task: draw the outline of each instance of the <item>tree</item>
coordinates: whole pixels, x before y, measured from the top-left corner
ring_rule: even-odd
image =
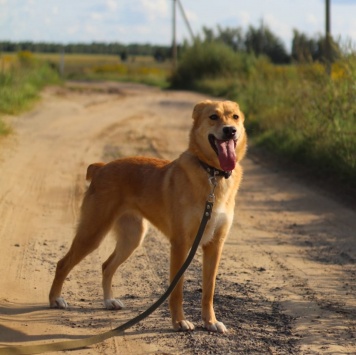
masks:
[[[291,55],[293,60],[299,62],[311,62],[315,60],[318,56],[319,49],[317,41],[308,37],[307,35],[299,32],[298,30],[294,29],[293,32],[292,47],[292,51]]]
[[[245,49],[245,45],[244,41],[243,30],[240,28],[232,28],[228,27],[224,29],[219,26],[218,27],[218,31],[217,40],[221,41],[230,47],[235,51],[244,51]]]
[[[268,27],[261,23],[260,27],[256,28],[251,25],[246,33],[245,40],[246,51],[253,53],[258,56],[261,55],[265,55],[269,57],[271,61],[278,64],[289,63],[290,58],[282,42]]]
[[[310,38],[305,34],[301,33],[295,29],[292,42],[292,60],[299,62],[309,62],[316,61],[325,62],[327,53],[326,52],[325,41],[325,37],[321,36],[317,38]],[[338,59],[341,55],[341,50],[338,44],[331,37],[331,48],[330,57],[331,63]]]

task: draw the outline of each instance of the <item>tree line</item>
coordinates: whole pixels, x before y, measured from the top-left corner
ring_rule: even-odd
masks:
[[[231,27],[223,28],[219,26],[215,29],[203,27],[202,32],[194,40],[202,43],[209,42],[221,42],[232,48],[235,52],[243,52],[252,53],[257,56],[264,55],[270,58],[273,63],[280,64],[287,64],[293,62],[301,62],[324,61],[328,56],[331,61],[335,60],[342,54],[339,45],[331,38],[331,53],[326,53],[325,37],[320,35],[316,37],[311,37],[297,30],[294,30],[290,53],[289,54],[282,40],[267,26],[262,22],[258,27],[250,26],[245,31],[240,27],[235,28]],[[49,53],[57,53],[63,51],[67,53],[102,54],[110,54],[120,56],[123,61],[129,56],[142,55],[155,57],[159,62],[170,58],[172,51],[172,47],[147,44],[140,44],[136,43],[126,45],[118,42],[110,43],[99,42],[85,43],[75,43],[65,44],[27,41],[21,42],[2,41],[0,44],[0,52],[12,52],[25,51]],[[182,50],[189,45],[186,41],[178,48]]]
[[[159,60],[163,60],[170,57],[171,48],[168,46],[145,44],[141,44],[135,43],[126,45],[118,42],[107,43],[103,42],[81,43],[60,44],[60,43],[35,42],[27,41],[19,42],[5,41],[0,41],[0,52],[12,52],[27,51],[41,53],[58,53],[62,52],[70,54],[103,54],[118,55],[124,60],[130,55],[134,56],[139,55],[148,56],[152,56]]]
[[[250,26],[245,32],[241,27],[233,28],[229,27],[225,28],[218,26],[216,30],[205,27],[203,27],[202,34],[196,39],[201,42],[223,42],[237,52],[243,52],[252,53],[257,56],[264,55],[268,57],[274,64],[287,64],[293,62],[309,62],[318,61],[323,62],[328,58],[332,61],[336,60],[341,54],[341,50],[338,44],[331,38],[330,41],[331,52],[327,54],[325,37],[321,35],[315,37],[311,37],[297,30],[293,30],[293,36],[291,46],[291,51],[289,54],[282,40],[267,26],[262,23],[258,27]]]

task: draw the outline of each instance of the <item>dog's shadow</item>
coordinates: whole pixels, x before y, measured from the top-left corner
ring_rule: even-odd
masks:
[[[0,303],[0,320],[2,315],[8,315],[13,316],[17,315],[33,313],[34,312],[48,310],[48,306],[45,304],[21,304],[9,303],[5,305]]]
[[[5,346],[5,343],[12,343],[27,342],[54,339],[61,339],[65,338],[70,339],[76,339],[83,338],[83,335],[53,334],[33,334],[31,335],[17,328],[17,324],[22,324],[28,323],[27,327],[31,328],[30,318],[34,320],[35,323],[56,318],[54,314],[50,312],[48,306],[44,304],[30,304],[0,303],[0,344]]]
[[[58,309],[54,310],[50,309],[47,304],[28,304],[0,303],[0,346],[7,346],[12,343],[25,343],[37,341],[60,340],[69,339],[67,340],[82,339],[92,336],[92,329],[96,328],[98,334],[103,333],[130,320],[130,315],[126,314],[118,320],[118,324],[113,326],[112,322],[108,321],[107,312],[114,312],[102,309],[104,308],[91,308],[90,312],[98,313],[99,317],[95,317],[95,324],[88,327],[91,331],[86,334],[73,334],[72,328],[70,334],[66,333],[65,330],[57,333],[55,331],[45,334],[42,332],[39,334],[28,334],[24,329],[24,324],[31,329],[31,323],[45,323],[58,325]],[[128,336],[143,334],[155,333],[156,329],[145,329],[141,327],[131,329],[122,333],[116,333],[117,336],[123,335]],[[74,312],[81,317],[83,315],[87,315],[88,310],[78,307],[71,307],[66,310],[59,310],[62,312]],[[80,330],[88,326],[87,320],[80,319],[76,319],[76,323],[80,325]],[[159,329],[159,333],[162,334],[176,333],[169,327]]]

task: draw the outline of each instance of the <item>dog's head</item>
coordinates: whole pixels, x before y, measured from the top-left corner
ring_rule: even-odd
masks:
[[[207,100],[199,103],[194,107],[193,114],[194,122],[190,137],[190,150],[201,160],[208,164],[225,171],[232,171],[235,167],[237,162],[243,158],[246,150],[246,136],[244,126],[244,116],[237,103],[230,101],[211,101]]]

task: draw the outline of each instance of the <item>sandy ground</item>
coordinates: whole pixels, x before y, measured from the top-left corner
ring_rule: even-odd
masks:
[[[168,276],[168,243],[156,230],[151,229],[143,244],[115,275],[114,287],[116,295],[127,305],[123,311],[107,311],[102,308],[101,279],[101,264],[111,252],[114,242],[110,236],[100,248],[74,269],[64,286],[64,295],[71,305],[68,310],[48,309],[47,299],[57,260],[64,255],[72,240],[81,199],[86,187],[84,178],[87,165],[96,161],[107,161],[126,155],[149,155],[173,159],[186,148],[193,104],[205,97],[197,94],[184,92],[165,92],[139,85],[110,83],[86,85],[70,82],[69,87],[46,89],[42,99],[31,112],[10,119],[15,133],[0,142],[0,346],[48,342],[78,338],[112,329],[146,309],[166,289]],[[234,224],[224,250],[218,278],[215,300],[217,316],[230,329],[227,335],[207,333],[200,326],[201,256],[199,252],[188,272],[185,293],[186,313],[198,326],[196,331],[189,333],[172,332],[167,303],[147,319],[130,329],[125,334],[71,354],[277,354],[356,354],[356,212],[335,201],[325,194],[293,177],[293,171],[286,171],[251,154],[244,162],[245,176],[237,201]]]

